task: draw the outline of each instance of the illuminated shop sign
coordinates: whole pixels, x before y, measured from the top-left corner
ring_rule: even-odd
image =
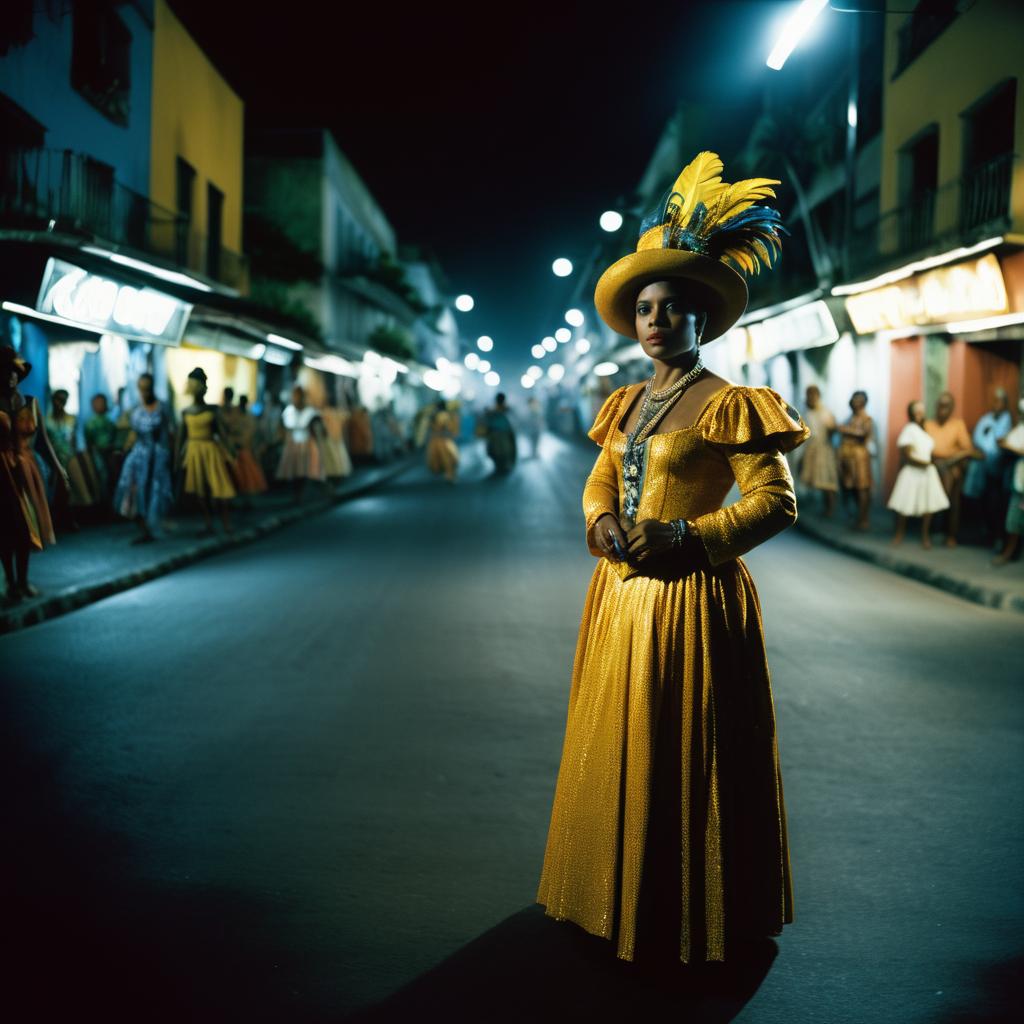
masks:
[[[745,328],[749,333],[751,358],[756,362],[764,361],[779,353],[816,347],[833,343],[839,338],[839,332],[827,305],[823,300],[818,300],[749,325]]]
[[[860,334],[988,317],[1008,312],[1008,301],[1000,265],[995,255],[990,253],[979,259],[931,270],[891,285],[848,297],[846,301],[847,312],[856,331]]]
[[[175,345],[180,343],[192,306],[168,295],[147,287],[135,287],[92,273],[59,259],[50,258],[47,263],[36,306],[38,312],[131,338]]]

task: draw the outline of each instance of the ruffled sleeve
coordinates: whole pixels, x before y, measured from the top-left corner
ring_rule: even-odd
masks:
[[[629,387],[623,386],[612,393],[604,402],[592,426],[588,432],[588,436],[598,444],[603,446],[606,438],[616,421],[622,400]]]
[[[810,434],[798,411],[793,408],[772,388],[736,386],[725,390],[705,417],[703,432],[706,441],[743,450],[788,452],[804,442]]]

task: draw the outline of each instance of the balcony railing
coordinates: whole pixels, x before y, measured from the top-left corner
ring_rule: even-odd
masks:
[[[189,220],[115,181],[109,166],[68,150],[33,149],[5,149],[0,154],[0,227],[28,229],[45,228],[81,235],[156,256],[233,287],[244,287],[249,276],[246,257],[225,248],[209,245],[206,237],[192,230]]]
[[[1011,153],[1002,156],[972,171],[961,179],[934,190],[923,192],[912,200],[854,231],[848,254],[847,269],[848,275],[858,275],[886,264],[921,255],[938,246],[964,244],[1005,231],[1011,224],[1011,193],[1016,155]]]

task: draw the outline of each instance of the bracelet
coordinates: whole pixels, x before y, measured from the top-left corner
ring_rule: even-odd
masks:
[[[672,543],[674,547],[681,547],[688,530],[685,519],[675,519],[670,522],[673,532],[673,536]]]

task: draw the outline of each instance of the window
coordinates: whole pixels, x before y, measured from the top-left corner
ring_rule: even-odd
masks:
[[[1014,129],[1017,79],[1009,79],[998,86],[979,101],[964,114],[963,137],[964,141],[963,176],[960,211],[961,227],[968,230],[1008,217],[1014,155]]]
[[[207,226],[206,249],[206,274],[216,279],[220,279],[221,261],[223,209],[224,194],[213,185],[208,182],[207,191]]]
[[[114,4],[108,0],[73,0],[71,83],[73,88],[110,120],[117,124],[127,125],[129,112],[131,53],[131,34],[114,10]]]
[[[898,57],[895,78],[907,67],[950,25],[957,15],[958,0],[920,0],[917,6],[900,28],[898,36]]]
[[[176,161],[176,188],[177,224],[176,253],[178,262],[184,266],[190,265],[189,256],[189,247],[194,201],[195,169],[186,161],[179,157]]]
[[[900,208],[900,243],[903,250],[908,251],[922,247],[931,241],[934,221],[935,200],[938,178],[939,135],[937,126],[931,126],[906,145],[901,154],[901,184],[902,204]]]

